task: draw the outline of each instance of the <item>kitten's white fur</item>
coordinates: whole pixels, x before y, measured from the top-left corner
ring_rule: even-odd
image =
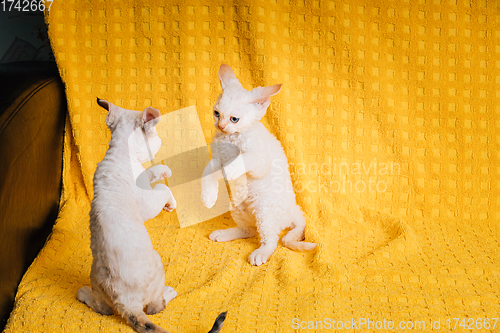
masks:
[[[218,194],[218,181],[223,175],[230,185],[232,203],[231,214],[238,227],[213,231],[208,238],[214,241],[229,241],[259,235],[261,246],[250,254],[249,261],[252,265],[258,266],[266,262],[275,250],[281,231],[288,228],[292,229],[282,239],[283,244],[290,249],[299,250],[310,250],[316,247],[315,243],[302,242],[306,223],[303,213],[297,204],[288,168],[288,162],[281,144],[264,126],[260,121],[265,114],[270,102],[270,97],[280,91],[281,85],[256,88],[250,91],[245,90],[228,65],[222,64],[219,70],[219,77],[223,91],[214,105],[214,118],[217,131],[213,138],[212,151],[212,158],[204,171],[202,183],[202,201],[206,207],[211,207],[215,204]]]
[[[172,211],[177,205],[169,188],[164,184],[157,184],[152,190],[150,184],[170,176],[171,172],[167,166],[159,164],[145,170],[140,164],[151,159],[161,146],[161,141],[156,132],[155,125],[160,119],[160,112],[153,108],[146,108],[143,112],[122,109],[109,102],[98,99],[98,104],[109,111],[105,122],[111,131],[111,139],[105,157],[97,166],[93,179],[94,193],[90,214],[91,246],[93,258],[91,273],[91,287],[82,287],[77,294],[77,298],[99,313],[109,315],[116,311],[138,332],[167,332],[151,322],[144,312],[152,314],[162,311],[168,302],[177,296],[172,288],[165,285],[165,273],[159,254],[154,250],[144,222],[158,215],[162,209]],[[149,144],[149,150],[146,145],[145,136]]]

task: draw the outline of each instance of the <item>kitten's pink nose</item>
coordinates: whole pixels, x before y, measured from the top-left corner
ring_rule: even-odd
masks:
[[[225,128],[225,126],[223,126],[220,124],[218,124],[218,128],[221,130],[224,130]]]

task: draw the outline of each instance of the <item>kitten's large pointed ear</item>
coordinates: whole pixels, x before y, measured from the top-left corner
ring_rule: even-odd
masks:
[[[266,110],[270,103],[270,97],[276,94],[281,90],[282,84],[275,84],[275,85],[263,87],[254,88],[251,92],[252,94],[252,101],[249,103],[255,103],[264,108],[265,108]]]
[[[103,100],[97,97],[97,104],[108,111],[109,111],[110,105],[109,105],[110,103],[105,100]]]
[[[142,119],[143,124],[143,128],[147,130],[153,127],[159,122],[161,117],[160,112],[159,110],[151,107],[148,107],[144,109]]]
[[[227,86],[232,80],[237,80],[236,76],[235,76],[234,72],[230,66],[224,63],[220,66],[219,71],[219,77],[222,89],[224,90]]]
[[[111,103],[105,100],[104,100],[97,98],[97,104],[109,112],[106,118],[106,125],[109,127],[113,124],[116,118],[116,107]]]

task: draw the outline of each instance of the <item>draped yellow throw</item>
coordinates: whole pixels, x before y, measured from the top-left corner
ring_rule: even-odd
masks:
[[[55,55],[66,89],[69,108],[64,157],[64,189],[61,212],[49,240],[22,280],[6,332],[133,332],[119,316],[100,316],[75,298],[78,288],[89,283],[91,257],[88,224],[93,172],[106,151],[110,135],[104,124],[105,115],[95,102],[97,96],[129,109],[141,110],[148,106],[159,108],[163,115],[194,105],[207,145],[214,131],[211,108],[221,90],[216,72],[223,61],[232,67],[245,88],[283,83],[282,91],[273,98],[263,123],[281,142],[288,157],[297,200],[307,216],[306,241],[318,243],[316,251],[294,252],[280,245],[267,264],[253,268],[246,259],[258,245],[258,238],[222,243],[211,242],[207,236],[216,229],[234,225],[229,213],[181,229],[176,213],[163,213],[145,224],[165,266],[167,284],[179,294],[162,312],[149,318],[171,332],[208,332],[218,312],[229,311],[223,332],[322,332],[340,329],[363,332],[390,332],[403,328],[427,331],[461,330],[472,327],[498,333],[500,325],[500,251],[500,2],[481,0],[371,0],[115,1],[54,0],[46,19]],[[163,137],[163,145],[175,149],[177,136]]]

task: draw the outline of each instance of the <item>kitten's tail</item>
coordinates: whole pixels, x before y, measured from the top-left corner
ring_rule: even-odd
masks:
[[[141,333],[169,333],[168,331],[153,323],[146,315],[142,310],[140,313],[131,314],[133,313],[124,314],[123,316],[127,322],[136,332]]]
[[[141,311],[141,313],[133,314],[127,314],[123,316],[128,323],[136,332],[143,333],[169,333],[168,331],[155,324],[147,317],[145,313]],[[208,333],[219,333],[224,323],[227,313],[228,312],[223,312],[217,317],[214,324],[212,328]]]
[[[304,239],[304,233],[306,222],[302,213],[299,208],[295,219],[292,223],[293,228],[285,235],[283,236],[282,241],[283,245],[290,249],[294,250],[303,251],[310,250],[314,249],[317,245],[316,243],[305,242],[301,241]]]
[[[208,333],[218,333],[222,329],[224,322],[226,318],[227,312],[222,312],[222,313],[218,315],[212,328]]]
[[[140,312],[134,313],[126,311],[122,315],[130,326],[137,332],[142,333],[169,333],[168,331],[162,328],[151,321],[142,310]]]

